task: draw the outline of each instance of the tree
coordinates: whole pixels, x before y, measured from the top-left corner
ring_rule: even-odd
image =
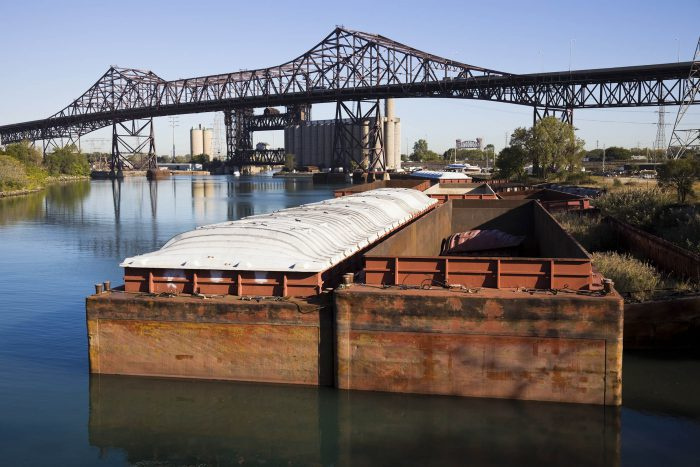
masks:
[[[428,150],[428,145],[426,139],[420,139],[414,143],[413,147],[413,151],[411,155],[411,159],[415,161],[421,161]]]
[[[632,156],[632,152],[628,149],[620,147],[615,146],[611,146],[605,150],[605,156],[606,160],[611,160],[609,161],[616,160],[625,161],[630,160]]]
[[[34,147],[27,141],[22,141],[24,142],[8,144],[3,153],[14,158],[22,163],[26,166],[28,165],[39,166],[42,164],[42,155],[41,151]]]
[[[202,164],[203,166],[209,163],[210,159],[208,155],[206,154],[198,154],[200,155],[193,156],[191,160],[191,163],[196,164]]]
[[[549,174],[564,171],[571,172],[575,171],[580,167],[583,156],[583,141],[575,137],[574,130],[572,126],[553,117],[545,117],[529,129],[517,128],[511,136],[511,146],[516,146],[524,150],[533,166],[533,174],[546,179]]]
[[[685,203],[688,196],[694,194],[693,184],[700,176],[700,164],[697,159],[685,158],[681,159],[672,159],[667,161],[657,169],[659,185],[664,188],[672,188],[676,190],[678,201],[680,203]]]
[[[46,156],[45,161],[46,167],[51,175],[90,175],[90,166],[85,155],[79,152],[75,145],[69,145],[55,150]]]
[[[423,139],[419,139],[419,140],[415,142],[413,148],[413,152],[410,156],[411,160],[416,161],[432,161],[441,159],[441,156],[433,151],[429,150],[428,147],[427,141]]]
[[[292,173],[295,167],[295,155],[293,154],[286,154],[285,157],[285,162],[284,167],[285,165],[285,170]]]
[[[518,179],[524,177],[525,173],[525,166],[529,159],[528,155],[522,146],[511,146],[503,149],[499,154],[495,162],[498,178],[512,179],[513,178]]]

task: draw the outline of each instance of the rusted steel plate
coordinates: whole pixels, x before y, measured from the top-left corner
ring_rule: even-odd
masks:
[[[306,326],[253,325],[127,320],[88,320],[91,371],[94,373],[248,381],[270,382],[319,385],[319,328]]]
[[[338,384],[340,388],[367,390],[502,398],[604,404],[605,388],[605,340],[436,334],[393,332],[350,331],[338,334]]]

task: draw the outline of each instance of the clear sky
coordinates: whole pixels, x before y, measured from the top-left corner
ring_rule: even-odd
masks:
[[[90,87],[110,65],[149,69],[166,80],[276,65],[305,52],[338,25],[386,36],[419,49],[474,65],[517,73],[664,63],[691,60],[699,34],[700,1],[500,1],[478,2],[456,1],[276,1],[96,1],[25,1],[0,3],[2,51],[0,55],[0,124],[43,118],[59,110]],[[480,136],[500,149],[507,134],[517,127],[532,125],[532,108],[506,104],[452,99],[399,99],[395,111],[402,121],[402,152],[418,138],[426,138],[431,149],[441,152],[452,146],[456,138],[471,139]],[[574,111],[575,126],[589,148],[606,145],[651,146],[656,136],[656,107]],[[212,127],[215,114],[180,115],[175,140],[178,154],[189,152],[188,128],[200,123]],[[166,117],[156,120],[156,142],[159,155],[171,152],[173,134]],[[107,150],[110,133],[102,129],[83,138],[83,150]],[[256,133],[256,139],[282,146],[282,132]],[[313,109],[313,118],[331,118],[335,107],[320,104]],[[677,107],[668,107],[666,134],[669,138]],[[700,109],[693,109],[687,116],[688,122],[700,124]]]

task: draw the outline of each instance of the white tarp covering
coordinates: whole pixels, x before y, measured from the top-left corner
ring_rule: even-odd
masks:
[[[227,270],[320,272],[330,268],[402,225],[437,202],[417,190],[398,188],[382,188],[260,215],[250,216],[239,220],[208,225],[174,236],[160,250],[125,259],[120,267],[148,268]]]
[[[430,171],[429,171],[427,170],[422,170],[410,173],[412,177],[427,179],[448,180],[463,180],[466,182],[471,180],[471,177],[463,173],[457,172]]]

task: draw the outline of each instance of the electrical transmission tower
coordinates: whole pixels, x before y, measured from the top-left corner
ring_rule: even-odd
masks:
[[[222,132],[222,127],[221,114],[218,112],[216,112],[214,117],[213,126],[213,153],[212,157],[215,157],[222,161],[225,157],[222,158],[223,143]]]
[[[675,122],[672,135],[668,147],[668,153],[669,157],[677,158],[682,157],[687,150],[692,147],[700,147],[700,129],[696,128],[682,128],[682,121],[690,106],[694,101],[700,91],[700,37],[695,50],[688,81],[688,86],[685,90],[682,101]]]
[[[665,114],[667,113],[664,106],[660,106],[657,112],[658,116],[657,130],[655,142],[653,148],[655,152],[655,155],[662,151],[666,148],[665,123]]]

